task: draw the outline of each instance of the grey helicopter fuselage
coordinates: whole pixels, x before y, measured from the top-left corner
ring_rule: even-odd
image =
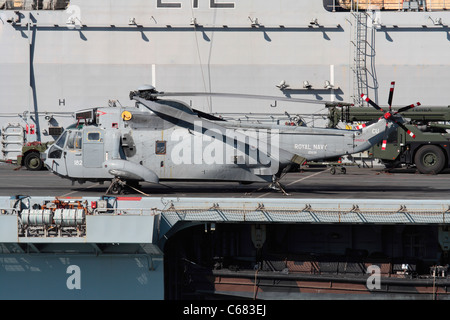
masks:
[[[382,117],[375,123],[360,130],[347,130],[298,126],[250,124],[222,120],[218,118],[203,118],[183,102],[162,99],[146,100],[135,96],[136,103],[135,107],[112,107],[98,108],[79,113],[79,123],[68,127],[59,138],[43,155],[46,167],[59,176],[80,182],[91,181],[110,181],[115,178],[127,181],[143,181],[154,183],[165,180],[189,180],[255,182],[271,182],[276,174],[293,163],[301,164],[306,160],[319,160],[364,151],[382,140],[385,130],[392,131],[396,125]]]

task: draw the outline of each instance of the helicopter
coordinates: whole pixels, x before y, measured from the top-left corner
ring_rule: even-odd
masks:
[[[130,99],[136,101],[132,107],[112,106],[82,110],[76,113],[77,123],[67,127],[58,139],[41,156],[47,168],[56,175],[81,183],[88,181],[99,182],[112,181],[106,193],[119,194],[124,192],[125,187],[138,188],[140,182],[159,184],[164,181],[217,181],[246,183],[263,182],[286,193],[280,183],[281,177],[288,172],[293,165],[301,165],[307,161],[321,160],[364,151],[383,140],[398,126],[406,130],[400,112],[385,111],[366,96],[361,97],[384,114],[378,120],[353,130],[280,125],[276,124],[246,123],[230,120],[197,110],[180,101],[166,98],[171,96],[198,95],[203,93],[172,93],[158,92],[153,86],[145,85],[130,93]],[[255,98],[248,95],[236,95],[243,98]],[[216,93],[209,95],[226,96],[232,95]],[[403,108],[407,109],[421,104],[416,104]],[[295,101],[294,97],[286,100]]]

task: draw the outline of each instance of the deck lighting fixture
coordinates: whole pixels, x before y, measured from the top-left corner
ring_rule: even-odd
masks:
[[[307,81],[303,81],[303,88],[310,89],[312,88],[312,85]]]
[[[326,80],[325,83],[324,88],[327,89],[333,89],[334,86],[329,82],[331,81]]]
[[[319,26],[318,20],[317,18],[313,18],[310,22],[310,24],[309,22],[310,27]]]
[[[285,80],[283,80],[277,85],[275,86],[277,87],[281,90],[283,90],[289,87],[289,83],[288,85]]]

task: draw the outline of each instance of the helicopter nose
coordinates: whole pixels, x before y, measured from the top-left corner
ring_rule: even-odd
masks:
[[[48,156],[48,150],[45,151],[40,153],[40,158],[44,165],[49,171],[54,172],[55,170],[54,166],[52,166],[52,159],[49,159]]]
[[[40,159],[41,159],[43,163],[45,163],[47,158],[47,153],[45,152],[41,152],[40,155]]]
[[[48,169],[49,167],[49,166],[47,162],[47,152],[45,151],[40,153],[40,158],[41,160]]]

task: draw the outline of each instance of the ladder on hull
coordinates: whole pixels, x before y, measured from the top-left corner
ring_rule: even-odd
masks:
[[[367,93],[368,87],[368,71],[366,63],[367,57],[368,43],[367,39],[368,35],[368,16],[366,12],[356,11],[352,11],[354,25],[353,23],[354,31],[352,43],[354,47],[353,66],[353,71],[354,75],[353,80],[353,102],[355,106],[361,106],[362,104],[360,97],[361,93]]]

